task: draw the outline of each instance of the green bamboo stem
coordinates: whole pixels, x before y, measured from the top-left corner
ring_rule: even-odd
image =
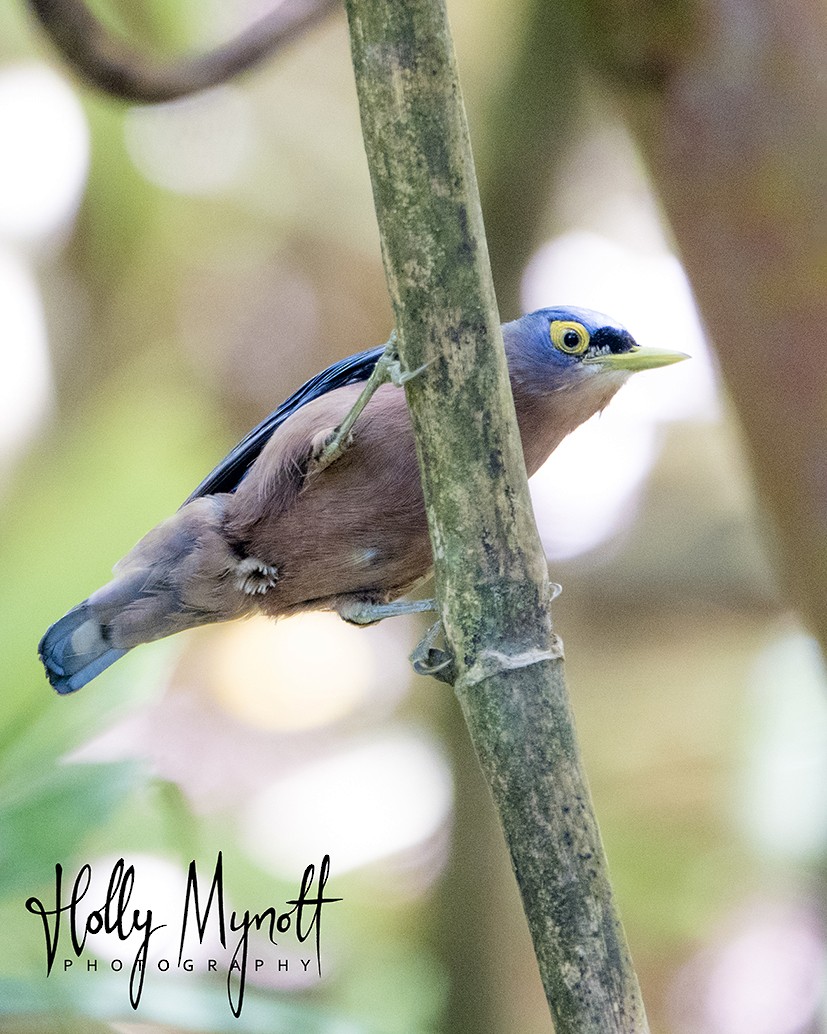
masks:
[[[445,8],[440,0],[347,0],[358,94],[388,283],[397,321],[399,354],[406,369],[426,369],[405,385],[416,436],[435,562],[436,587],[448,643],[457,661],[457,695],[503,824],[557,1033],[648,1031],[637,982],[613,899],[600,838],[577,748],[565,684],[562,649],[550,626],[548,573],[533,518],[502,343],[468,135]]]

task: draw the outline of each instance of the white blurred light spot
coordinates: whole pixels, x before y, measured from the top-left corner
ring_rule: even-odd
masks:
[[[724,941],[702,952],[679,974],[672,995],[678,1028],[690,1034],[803,1034],[813,1030],[822,994],[825,953],[816,913],[804,907],[784,904],[767,904],[746,913]]]
[[[275,622],[262,617],[229,625],[221,639],[211,685],[222,706],[236,718],[262,729],[293,731],[312,728],[336,721],[356,709],[363,701],[377,675],[372,645],[360,629],[347,625],[336,614],[316,612],[298,615]]]
[[[754,926],[743,931],[723,949],[714,971],[709,990],[708,1006],[713,1030],[722,1034],[792,1034],[805,1030],[811,1020],[818,1001],[823,950],[813,929],[775,923]]]
[[[640,344],[665,347],[691,354],[691,361],[630,377],[604,413],[582,425],[562,443],[532,481],[538,526],[548,556],[554,559],[568,559],[598,546],[633,521],[637,500],[658,452],[658,424],[677,419],[713,419],[717,412],[713,370],[687,279],[677,259],[668,252],[639,252],[591,232],[573,230],[540,249],[527,267],[523,282],[523,301],[526,311],[557,305],[581,306],[604,312],[627,326]]]
[[[419,846],[436,834],[451,812],[453,797],[452,775],[438,746],[418,733],[399,732],[343,751],[295,770],[291,774],[263,789],[250,803],[243,816],[241,834],[247,850],[266,869],[285,876],[329,853],[334,872],[343,873]]]
[[[255,133],[250,101],[242,90],[231,86],[222,86],[196,96],[160,105],[131,108],[126,114],[124,128],[127,151],[136,167],[148,181],[172,192],[188,195],[202,195],[216,193],[229,188],[235,183],[251,158],[254,149]]]
[[[568,559],[595,547],[633,519],[640,490],[656,457],[656,433],[653,425],[616,419],[610,410],[591,419],[565,439],[531,481],[531,492],[540,534],[547,556],[553,559]]]
[[[129,852],[123,859],[123,870],[117,868],[121,856],[107,855],[91,861],[91,881],[77,904],[76,927],[81,936],[93,911],[99,915],[91,920],[93,930],[103,921],[117,921],[120,900],[123,895],[122,938],[116,928],[86,935],[84,951],[103,960],[98,970],[110,970],[128,985],[135,959],[144,942],[150,915],[151,925],[146,963],[142,967],[145,979],[142,995],[146,998],[158,993],[160,980],[203,979],[213,972],[226,983],[228,973],[237,978],[240,971],[233,964],[243,964],[240,953],[236,959],[243,933],[241,926],[245,911],[266,916],[259,931],[254,924],[249,932],[249,953],[246,974],[247,980],[260,986],[277,986],[281,991],[315,985],[319,981],[313,968],[304,969],[299,960],[308,953],[300,949],[292,930],[275,944],[269,941],[269,920],[265,909],[272,907],[277,915],[290,909],[289,903],[256,892],[256,900],[234,903],[225,884],[214,896],[212,892],[217,865],[217,855],[196,859],[196,894],[188,895],[188,874],[180,864],[156,855]],[[189,1016],[199,1016],[204,1007],[196,982],[190,990]],[[176,1001],[188,993],[187,989],[177,982]],[[198,1029],[207,1028],[212,1017],[204,1015]],[[113,889],[112,905],[106,906],[111,880]],[[87,972],[85,957],[75,964]],[[71,879],[63,893],[68,896],[75,879]],[[252,960],[262,960],[260,971]],[[226,861],[223,869],[225,882],[228,873]],[[189,902],[184,923],[185,902]],[[177,965],[180,951],[183,964]],[[279,964],[287,961],[286,971]],[[84,878],[78,888],[83,892]],[[203,934],[198,930],[203,921]]]
[[[743,817],[747,830],[762,849],[777,857],[794,860],[819,859],[827,846],[827,731],[827,673],[817,644],[804,634],[793,634],[770,644],[757,659],[751,685],[754,720],[754,734],[742,797]]]
[[[56,233],[73,217],[81,198],[89,167],[89,130],[83,109],[72,88],[60,77],[45,66],[23,65],[0,70],[0,154],[0,235],[15,241],[35,241]]]
[[[639,344],[668,348],[688,353],[692,360],[652,372],[635,375],[621,391],[611,406],[634,412],[639,417],[665,421],[683,419],[713,419],[718,416],[713,368],[687,278],[677,258],[669,252],[640,252],[592,232],[572,231],[544,246],[533,256],[523,278],[522,297],[526,311],[557,305],[583,306],[608,314],[628,328]]]
[[[129,866],[134,868],[134,881],[124,921],[125,930],[130,927],[133,914],[138,909],[142,923],[146,918],[147,911],[152,911],[152,927],[160,927],[151,935],[149,943],[149,967],[158,973],[157,960],[172,960],[169,972],[174,971],[180,945],[182,911],[186,896],[187,878],[183,866],[160,856],[140,853],[130,853],[124,860],[124,876]],[[91,862],[92,878],[87,892],[80,901],[78,911],[82,930],[88,915],[94,910],[100,910],[106,901],[109,884],[120,856],[108,855],[96,858]],[[117,935],[103,931],[88,936],[87,946],[92,953],[106,960],[122,959],[124,970],[127,974],[146,931],[135,930],[122,942]],[[220,946],[217,921],[208,924],[203,944],[189,929],[185,944],[187,958],[205,965],[207,959],[215,956]],[[198,872],[200,882],[208,889],[214,872],[206,863],[203,872]],[[118,886],[125,886],[123,879]]]
[[[40,296],[34,278],[26,265],[11,253],[0,248],[0,396],[0,460],[7,459],[25,443],[42,418],[50,402],[52,384],[45,326]]]

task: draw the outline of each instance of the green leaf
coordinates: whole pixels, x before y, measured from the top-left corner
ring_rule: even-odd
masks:
[[[0,897],[32,888],[52,877],[54,864],[70,856],[90,829],[103,822],[135,785],[139,770],[134,764],[53,764],[27,787],[18,786],[13,794],[0,794]]]
[[[340,1015],[333,1011],[292,1001],[254,989],[247,989],[240,1018],[232,1014],[224,985],[203,980],[166,979],[145,990],[136,1012],[129,1005],[126,974],[88,973],[88,979],[59,982],[54,977],[40,981],[0,979],[0,1017],[48,1014],[73,1015],[111,1021],[152,1022],[172,1025],[183,1030],[227,1034],[381,1034],[381,1028]]]

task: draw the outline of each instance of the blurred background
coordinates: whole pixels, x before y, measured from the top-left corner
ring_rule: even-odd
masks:
[[[411,618],[359,631],[326,614],[206,628],[137,650],[73,698],[57,699],[42,676],[35,649],[45,627],[105,580],[112,566],[148,528],[170,513],[239,438],[306,378],[333,360],[386,340],[391,327],[343,15],[340,11],[256,72],[194,98],[154,107],[128,106],[79,87],[18,2],[2,0],[0,21],[0,680],[0,1031],[236,1031],[539,1034],[552,1028],[505,847],[451,690],[411,674],[406,657],[424,629]],[[539,3],[450,2],[503,320],[540,306],[571,303],[606,311],[626,324],[640,342],[686,350],[693,361],[636,377],[604,413],[569,438],[532,482],[537,520],[561,598],[554,604],[582,746],[613,879],[653,1028],[666,1034],[800,1034],[822,1030],[824,864],[827,841],[827,689],[820,653],[782,591],[776,525],[753,489],[746,442],[711,347],[729,345],[705,307],[707,333],[634,132],[649,116],[637,92],[626,107],[574,48],[542,53],[566,26],[544,24]],[[321,977],[297,961],[313,953],[286,939],[273,964],[250,974],[241,1018],[230,1015],[224,974],[205,970],[218,947],[207,942],[190,973],[162,972],[150,961],[139,1013],[128,1007],[127,976],[111,963],[135,954],[92,936],[83,960],[64,973],[61,959],[72,956],[64,926],[56,969],[47,980],[43,928],[23,906],[30,894],[53,899],[56,861],[71,875],[86,861],[102,881],[120,856],[136,865],[136,908],[179,909],[190,859],[208,879],[221,850],[229,907],[257,911],[295,896],[304,866],[332,856],[328,893],[344,899],[324,911]],[[129,38],[168,53],[209,46],[236,33],[261,11],[257,0],[113,3],[106,14]],[[753,3],[743,1],[737,37],[755,43]],[[157,942],[160,958],[177,956],[175,940]]]

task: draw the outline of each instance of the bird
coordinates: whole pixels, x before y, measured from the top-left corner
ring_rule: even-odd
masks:
[[[248,434],[197,487],[174,514],[149,531],[113,569],[113,578],[49,627],[37,648],[51,685],[60,695],[76,692],[134,647],[193,627],[261,613],[276,618],[309,610],[332,610],[351,623],[368,624],[391,614],[427,609],[431,602],[400,599],[429,575],[433,562],[413,433],[404,393],[392,383],[382,383],[368,399],[334,463],[321,461],[326,446],[354,406],[386,351],[381,345],[335,363],[309,380]],[[627,329],[606,315],[579,307],[549,307],[532,312],[501,327],[527,474],[531,476],[570,432],[604,407],[634,372],[667,365],[688,357],[676,351],[639,346]]]

